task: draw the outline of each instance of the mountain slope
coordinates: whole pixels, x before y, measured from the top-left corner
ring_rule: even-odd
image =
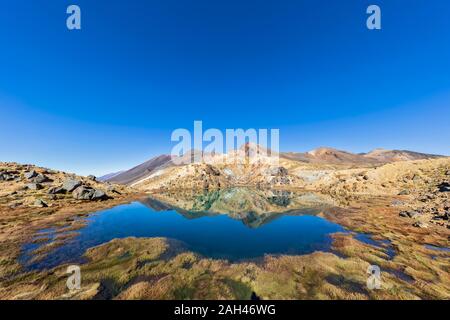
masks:
[[[237,150],[221,155],[205,154],[206,163],[186,161],[186,164],[179,164],[168,155],[159,156],[107,180],[111,182],[126,184],[142,190],[198,188],[209,189],[237,186],[260,186],[273,187],[290,186],[303,187],[315,180],[328,176],[331,171],[360,168],[370,168],[393,162],[439,158],[440,156],[401,150],[389,150],[377,149],[367,153],[357,154],[335,149],[322,147],[303,153],[280,153],[279,162],[273,163],[267,155],[272,152],[254,144],[247,143]],[[178,160],[190,160],[196,154],[201,152],[192,150]],[[258,154],[261,161],[251,162],[248,157]]]
[[[171,155],[162,155],[153,158],[129,170],[125,171],[106,180],[107,182],[111,182],[123,184],[131,184],[135,182],[145,178],[152,173],[158,169],[164,166],[171,166]]]
[[[103,176],[97,178],[97,180],[104,182],[124,172],[124,170],[122,170],[117,172],[116,172],[103,175]]]
[[[357,154],[332,148],[322,147],[303,153],[294,153],[296,152],[281,153],[281,157],[295,161],[318,164],[381,164],[399,161],[420,160],[438,158],[443,156],[415,152],[404,150],[394,150],[376,149],[367,153],[363,153]]]

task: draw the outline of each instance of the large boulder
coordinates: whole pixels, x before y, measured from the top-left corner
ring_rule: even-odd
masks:
[[[11,172],[4,172],[0,174],[0,181],[9,181],[16,180],[20,177],[18,175]]]
[[[24,174],[25,178],[30,180],[31,179],[37,176],[38,175],[36,171],[35,170],[31,170],[33,171],[27,172]]]
[[[72,192],[73,198],[74,198],[78,200],[91,200],[91,199],[95,192],[95,190],[91,188],[83,186],[79,186]]]
[[[95,191],[91,198],[91,200],[103,200],[107,199],[107,194],[106,196],[105,192],[101,191],[102,190],[95,189]]]
[[[84,186],[79,186],[72,192],[73,198],[77,199],[78,200],[105,200],[108,198],[106,194],[103,191]]]
[[[44,187],[40,184],[38,183],[31,183],[26,185],[27,189],[32,190],[39,190],[43,188]]]
[[[61,194],[66,192],[66,191],[63,187],[59,186],[61,187],[51,187],[48,191],[47,193],[50,194]]]
[[[52,180],[50,179],[45,175],[43,174],[39,174],[33,178],[32,179],[33,182],[40,183],[49,182]]]
[[[65,180],[63,184],[62,188],[68,192],[72,192],[73,191],[77,188],[82,185],[82,182],[79,180],[74,179],[70,178],[66,180]]]

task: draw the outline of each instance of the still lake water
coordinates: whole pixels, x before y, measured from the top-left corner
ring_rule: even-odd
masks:
[[[176,208],[166,207],[162,203],[148,199],[148,201],[136,202],[97,212],[88,217],[86,226],[76,231],[79,235],[68,240],[61,246],[51,251],[42,259],[38,261],[32,261],[33,251],[46,244],[50,243],[57,234],[61,235],[57,229],[42,230],[36,237],[50,237],[49,242],[31,243],[24,245],[21,260],[22,264],[28,269],[40,269],[54,267],[62,263],[75,262],[83,262],[82,257],[86,249],[108,242],[114,238],[137,237],[165,237],[182,241],[188,249],[208,257],[228,259],[232,261],[261,257],[267,254],[307,254],[316,251],[329,251],[331,243],[330,234],[337,232],[346,232],[344,228],[323,218],[313,215],[321,211],[307,208],[267,214],[250,212],[242,220],[231,214],[219,214],[208,212],[190,212]]]

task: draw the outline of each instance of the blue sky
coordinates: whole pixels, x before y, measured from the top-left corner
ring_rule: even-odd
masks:
[[[72,0],[8,1],[0,0],[0,160],[36,164],[83,174],[101,174],[128,168],[161,153],[169,153],[172,147],[169,134],[176,128],[192,128],[194,120],[202,120],[205,128],[279,128],[281,149],[287,151],[302,151],[321,146],[330,146],[356,152],[364,152],[377,147],[404,149],[449,155],[450,134],[450,2],[442,0],[389,1],[339,0],[276,1],[224,0],[213,1],[151,0],[105,1]],[[66,27],[66,7],[77,3],[82,9],[82,31],[69,31]],[[377,3],[382,9],[382,31],[369,31],[366,27],[366,7]]]

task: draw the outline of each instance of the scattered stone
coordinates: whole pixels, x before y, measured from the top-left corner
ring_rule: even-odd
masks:
[[[409,195],[410,194],[409,190],[405,190],[407,189],[401,191],[397,194],[400,195]]]
[[[94,192],[94,193],[91,198],[91,200],[103,200],[107,199],[107,195],[102,191],[97,189]]]
[[[409,217],[413,219],[414,219],[418,218],[421,214],[419,212],[415,211],[409,211],[408,214]]]
[[[91,188],[83,186],[78,186],[72,193],[73,198],[77,199],[78,200],[91,200],[91,199],[95,192],[95,190]]]
[[[109,185],[107,187],[107,191],[110,192],[115,193],[120,195],[122,193],[118,191],[113,187],[115,186]]]
[[[66,192],[66,190],[62,187],[51,187],[48,191],[47,193],[50,194],[62,194]]]
[[[407,218],[408,216],[409,218],[408,212],[404,211],[401,211],[399,214],[399,216]]]
[[[428,224],[425,223],[420,221],[415,221],[417,222],[414,222],[413,226],[419,228],[428,228]]]
[[[414,219],[419,217],[422,214],[416,211],[402,211],[398,214],[402,217],[406,217]]]
[[[19,207],[24,203],[20,202],[16,202],[12,204],[9,206],[11,209],[14,209]]]
[[[392,206],[403,206],[404,204],[404,202],[399,200],[393,200],[391,203]]]
[[[32,190],[39,190],[43,188],[44,187],[40,184],[38,183],[31,183],[26,185],[27,189]]]
[[[49,182],[51,181],[48,177],[43,174],[38,174],[38,175],[33,178],[32,177],[33,182],[40,183]]]
[[[37,199],[34,203],[34,206],[39,207],[48,207],[47,203],[46,203],[42,200],[41,199]]]
[[[440,192],[450,192],[450,183],[446,182],[444,182],[439,185],[438,186]]]
[[[17,180],[19,178],[15,173],[9,172],[5,172],[1,174],[0,175],[0,181],[8,181]]]
[[[210,165],[207,165],[205,168],[206,173],[210,175],[217,176],[219,176],[220,175],[220,171],[216,169],[216,168]]]
[[[26,179],[31,179],[37,176],[38,175],[36,171],[35,170],[33,170],[29,172],[26,172],[24,175]]]
[[[70,179],[65,180],[65,181],[63,184],[62,188],[68,192],[72,192],[73,191],[77,188],[82,185],[82,183],[81,181],[69,178]]]

